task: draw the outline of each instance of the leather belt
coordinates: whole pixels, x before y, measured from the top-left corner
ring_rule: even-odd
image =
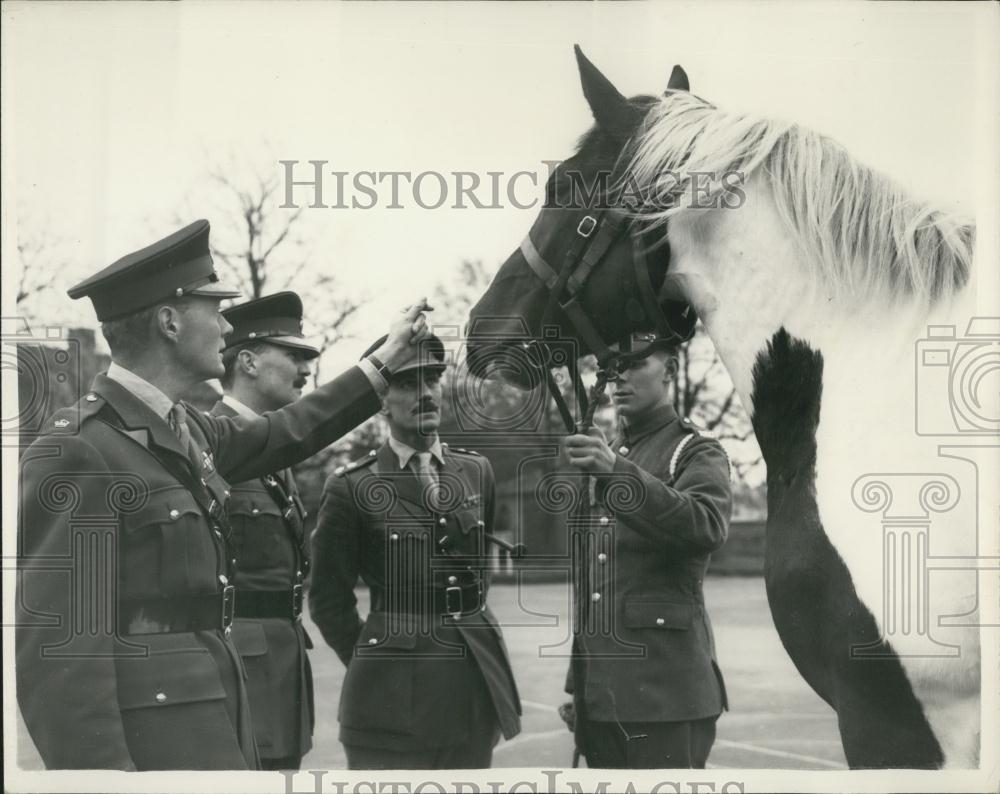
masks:
[[[124,635],[141,635],[179,633],[207,630],[220,630],[228,634],[234,617],[236,592],[232,585],[227,585],[219,592],[211,594],[154,598],[123,599],[119,604],[119,621],[120,633]]]
[[[303,604],[303,587],[300,583],[289,589],[277,590],[251,590],[239,589],[239,603],[236,618],[281,618],[298,621],[301,617]]]
[[[374,611],[391,612],[406,614],[448,615],[455,617],[472,615],[482,610],[484,603],[482,583],[478,580],[470,584],[458,584],[419,590],[388,590],[378,604],[373,606]]]

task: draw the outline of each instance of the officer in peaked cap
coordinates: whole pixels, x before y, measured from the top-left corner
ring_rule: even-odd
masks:
[[[484,768],[490,766],[494,747],[501,734],[510,739],[520,731],[520,701],[496,619],[486,605],[488,555],[485,544],[493,536],[495,476],[487,458],[444,444],[438,438],[442,395],[441,374],[445,367],[444,347],[436,337],[428,337],[392,377],[382,410],[391,432],[387,442],[361,460],[337,470],[326,484],[313,539],[314,567],[309,599],[311,617],[347,668],[339,706],[340,736],[351,769]],[[360,618],[354,591],[359,575],[369,587],[371,608],[365,621]]]
[[[301,623],[303,585],[309,569],[309,548],[304,532],[305,513],[292,471],[287,468],[232,486],[229,510],[233,528],[232,545],[236,564],[237,605],[232,637],[246,664],[248,692],[256,741],[263,769],[299,769],[303,755],[310,749],[314,712],[312,677],[306,649],[313,646]],[[221,379],[225,394],[212,410],[214,416],[254,418],[266,412],[276,411],[298,399],[310,373],[310,363],[320,352],[302,337],[302,301],[296,293],[285,291],[229,308],[222,314],[232,326],[223,355],[225,373]]]
[[[90,297],[111,350],[111,364],[76,405],[53,416],[49,434],[40,438],[21,457],[19,522],[21,605],[16,639],[18,700],[31,737],[48,769],[245,769],[259,766],[247,700],[245,667],[230,636],[238,596],[233,586],[234,558],[229,517],[230,482],[245,482],[285,468],[318,451],[378,411],[388,377],[426,333],[423,299],[405,309],[390,326],[387,342],[363,361],[301,399],[264,417],[213,417],[188,408],[178,398],[195,383],[223,375],[223,336],[233,329],[219,311],[220,299],[236,295],[217,281],[208,245],[209,224],[202,220],[120,260],[68,291],[73,298]],[[49,561],[61,559],[77,572],[54,568]]]
[[[570,466],[590,476],[570,522],[571,533],[583,536],[574,541],[574,652],[566,687],[574,696],[576,745],[592,768],[704,768],[714,740],[716,720],[727,702],[701,588],[711,553],[726,541],[732,505],[728,460],[721,446],[675,413],[668,389],[677,367],[674,345],[652,333],[635,333],[617,346],[626,356],[612,384],[612,395],[622,426],[618,436],[609,446],[598,431],[566,437],[563,450]],[[636,495],[634,499],[622,499],[623,492]]]
[[[168,299],[195,296],[223,299],[239,297],[240,292],[227,287],[219,281],[209,247],[210,223],[206,220],[199,220],[149,246],[125,256],[68,290],[70,298],[90,297],[99,321],[105,322],[129,315]]]

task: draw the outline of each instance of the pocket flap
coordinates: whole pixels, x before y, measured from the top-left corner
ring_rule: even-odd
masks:
[[[250,518],[275,517],[282,518],[282,512],[276,503],[268,496],[255,491],[253,496],[249,498],[241,498],[234,492],[231,497],[229,508],[230,516],[244,516]]]
[[[461,530],[464,534],[468,534],[472,531],[486,527],[482,521],[481,516],[481,512],[477,509],[463,508],[458,510],[454,514],[455,518],[458,522]]]
[[[147,659],[130,661],[119,665],[118,686],[119,707],[123,710],[167,706],[195,702],[225,699],[226,695],[215,661],[207,649],[195,648],[153,653]]]
[[[420,624],[420,618],[416,616],[403,615],[395,616],[388,621],[384,612],[370,613],[359,636],[357,643],[358,648],[411,648],[415,647]]]
[[[265,655],[268,650],[267,638],[262,623],[258,620],[239,619],[232,624],[231,637],[241,657],[253,657]],[[238,605],[239,599],[239,592],[237,589],[236,597]]]
[[[691,628],[693,621],[693,605],[689,603],[683,603],[660,600],[631,600],[625,603],[625,625],[629,628],[653,628],[686,630]]]
[[[123,523],[126,529],[131,532],[143,526],[169,524],[180,519],[186,515],[200,515],[200,508],[191,493],[185,488],[181,486],[151,492],[148,496],[145,504],[137,511],[130,513],[123,513]]]

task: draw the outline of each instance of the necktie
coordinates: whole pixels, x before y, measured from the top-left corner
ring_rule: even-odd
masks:
[[[196,476],[200,477],[202,464],[199,458],[198,451],[190,433],[186,420],[187,416],[186,410],[182,404],[178,402],[172,406],[168,415],[168,422],[180,441],[181,446],[185,451],[188,459],[192,465],[192,469]]]
[[[440,511],[440,504],[439,483],[437,473],[432,463],[432,456],[430,452],[420,452],[415,454],[411,460],[416,462],[416,471],[418,479],[423,487],[423,491],[425,503],[432,511],[436,512]]]

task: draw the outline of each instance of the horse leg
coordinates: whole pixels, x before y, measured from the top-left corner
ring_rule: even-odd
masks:
[[[944,759],[941,747],[927,721],[919,702],[915,698],[897,658],[890,659],[850,660],[848,666],[893,666],[899,669],[889,674],[885,672],[865,672],[851,676],[838,693],[837,702],[838,725],[846,758],[851,769],[886,768],[934,769],[942,767]]]

